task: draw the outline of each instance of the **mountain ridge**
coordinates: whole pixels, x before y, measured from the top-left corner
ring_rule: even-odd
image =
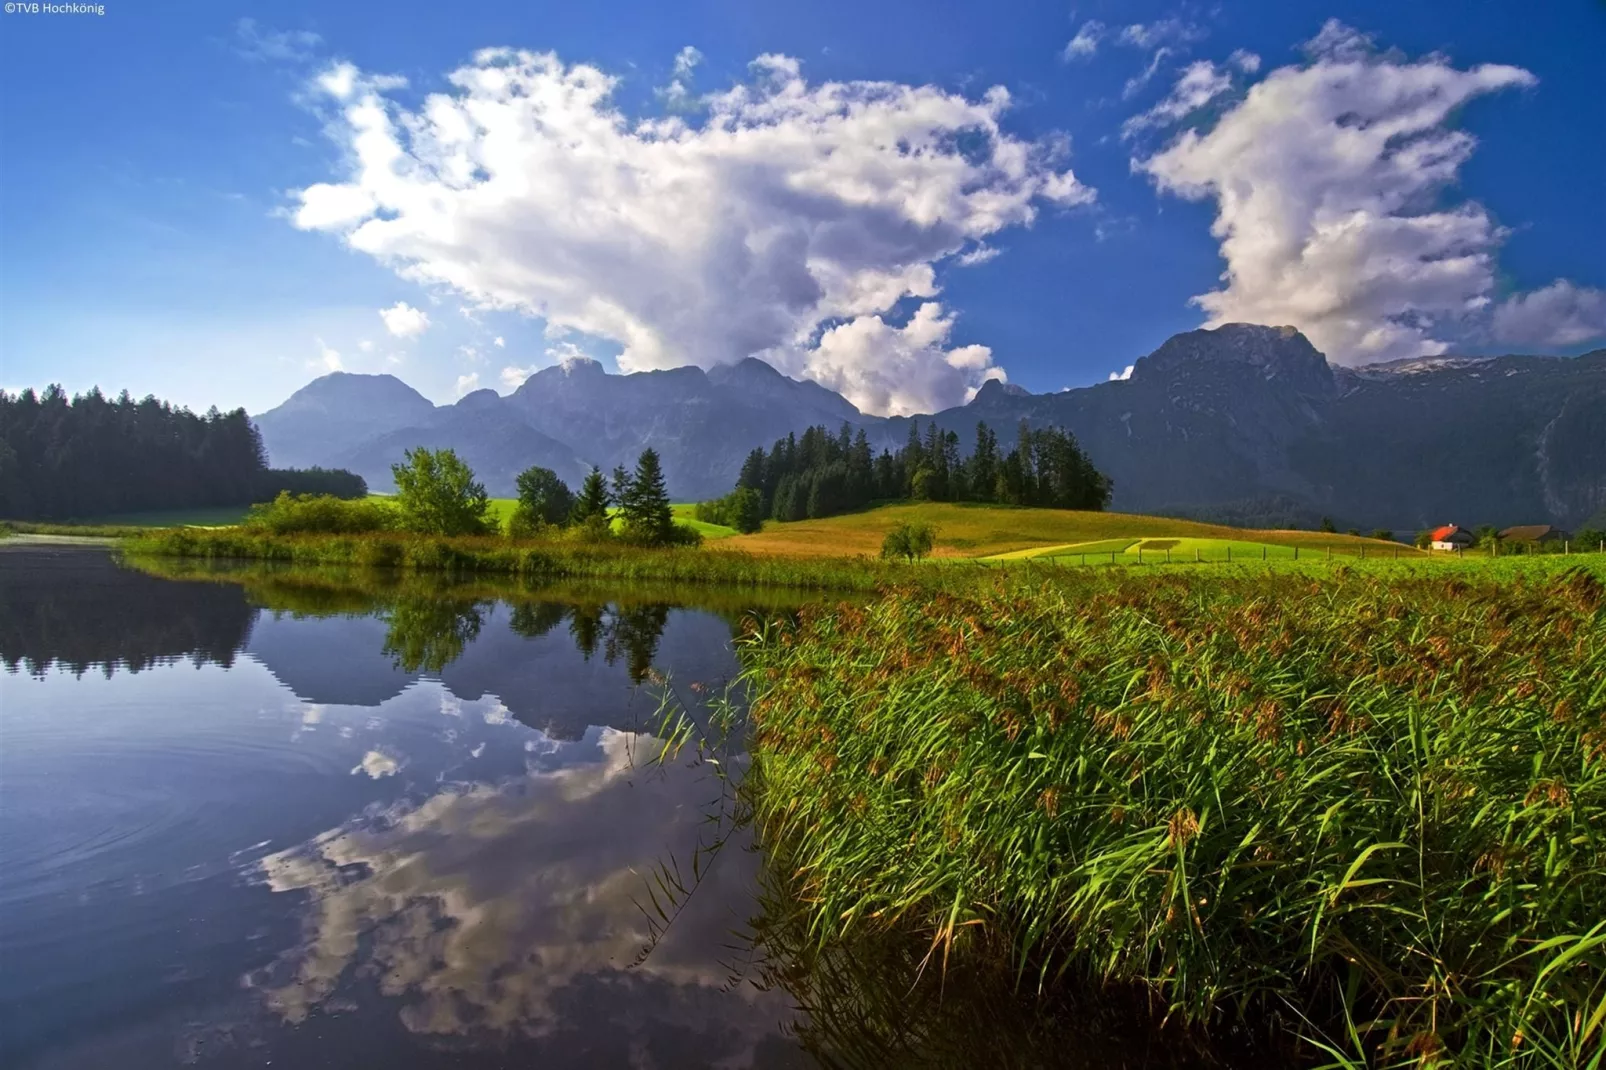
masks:
[[[990,380],[966,405],[912,417],[872,417],[817,382],[792,379],[756,357],[706,370],[692,367],[614,375],[592,360],[574,360],[539,370],[507,396],[483,389],[438,407],[394,376],[336,373],[316,379],[255,420],[274,463],[351,467],[378,489],[389,488],[389,467],[408,445],[457,446],[495,495],[511,494],[513,475],[531,463],[550,467],[574,484],[589,466],[631,465],[644,445],[660,451],[672,494],[681,499],[711,498],[729,490],[748,451],[815,424],[863,428],[877,450],[903,444],[911,419],[956,431],[967,445],[979,420],[1010,442],[1019,423],[1067,427],[1116,486],[1113,507],[1128,511],[1261,519],[1331,515],[1350,526],[1407,529],[1454,520],[1468,524],[1528,521],[1573,525],[1606,506],[1606,349],[1576,357],[1443,355],[1354,368],[1333,365],[1294,327],[1231,324],[1177,334],[1133,362],[1129,377],[1045,395]]]

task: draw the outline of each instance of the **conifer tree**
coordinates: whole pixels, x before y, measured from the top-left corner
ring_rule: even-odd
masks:
[[[620,501],[625,537],[649,545],[663,545],[670,541],[673,531],[672,513],[659,458],[655,450],[649,447],[640,454],[634,476],[628,479],[625,491]]]
[[[583,523],[594,517],[606,518],[611,499],[605,478],[597,467],[593,467],[583,482],[579,496],[575,503],[572,516],[575,523]]]

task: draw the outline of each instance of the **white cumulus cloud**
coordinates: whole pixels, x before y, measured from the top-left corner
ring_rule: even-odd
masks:
[[[458,376],[454,384],[455,395],[461,397],[480,388],[479,376],[477,372]]]
[[[453,91],[429,96],[414,113],[387,99],[383,88],[362,74],[325,87],[340,111],[332,128],[351,161],[343,177],[298,192],[297,226],[330,231],[414,281],[454,290],[478,308],[514,310],[546,318],[550,331],[572,331],[618,343],[622,371],[725,362],[776,351],[796,373],[849,386],[849,399],[872,412],[891,411],[894,397],[956,405],[993,371],[971,351],[907,344],[895,354],[841,347],[854,331],[905,333],[882,322],[905,299],[937,295],[936,270],[1005,228],[1030,225],[1043,205],[1087,204],[1095,194],[1058,164],[1059,141],[1029,142],[1008,134],[1002,125],[1010,94],[997,87],[975,100],[937,88],[884,82],[808,83],[795,59],[767,54],[754,62],[751,82],[703,97],[703,120],[626,118],[612,102],[615,79],[591,66],[566,64],[554,55],[495,48],[448,75]],[[894,369],[906,379],[895,392],[880,388]],[[920,323],[950,322],[938,311],[915,314]]]
[[[816,346],[806,349],[770,351],[765,358],[785,374],[804,375],[846,396],[863,410],[894,415],[938,412],[943,408],[970,401],[981,384],[990,379],[1006,380],[1003,369],[992,365],[990,349],[981,345],[948,347],[954,321],[937,302],[923,302],[903,327],[888,324],[878,315],[861,316],[825,331]]]
[[[492,345],[498,348],[505,348],[505,339],[501,336],[496,336],[493,340]]]
[[[426,313],[403,302],[398,302],[393,307],[379,310],[379,314],[390,334],[399,338],[415,338],[429,327],[430,321]]]
[[[1568,347],[1606,336],[1606,291],[1576,285],[1567,280],[1558,281],[1533,292],[1513,296],[1495,307],[1492,324],[1495,337],[1502,342],[1547,347]]]
[[[1333,360],[1350,365],[1445,351],[1440,328],[1485,307],[1493,281],[1493,255],[1503,235],[1485,209],[1475,202],[1440,206],[1435,200],[1476,146],[1473,136],[1451,128],[1453,114],[1470,99],[1497,90],[1535,84],[1534,76],[1520,68],[1491,64],[1460,70],[1441,54],[1412,59],[1372,51],[1368,39],[1333,21],[1307,47],[1307,61],[1273,70],[1206,131],[1186,130],[1155,155],[1133,162],[1166,192],[1216,203],[1215,235],[1226,263],[1222,288],[1196,297],[1212,325],[1233,321],[1297,325]]]

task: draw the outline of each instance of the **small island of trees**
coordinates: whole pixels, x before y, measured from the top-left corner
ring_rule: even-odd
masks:
[[[1056,427],[1034,429],[1022,420],[1014,448],[1003,453],[996,435],[984,422],[978,423],[972,453],[962,457],[959,435],[930,421],[923,432],[915,419],[903,448],[874,455],[865,432],[844,424],[835,436],[822,425],[777,440],[768,452],[756,447],[746,458],[732,493],[697,507],[697,519],[750,532],[758,530],[764,519],[792,521],[830,516],[863,508],[874,501],[900,499],[951,502],[974,502],[1102,511],[1109,504],[1114,484],[1093,466],[1071,433]]]

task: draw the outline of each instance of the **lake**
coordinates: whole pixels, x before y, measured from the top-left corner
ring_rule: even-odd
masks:
[[[660,765],[655,737],[663,682],[699,717],[737,671],[731,641],[743,595],[709,606],[647,593],[502,591],[423,580],[376,590],[370,580],[270,573],[164,578],[120,566],[105,549],[11,546],[0,555],[0,1064],[20,1067],[812,1066],[797,1043],[795,1000],[760,977],[750,936],[760,859],[739,837],[712,854],[697,851],[723,836],[720,767],[740,772],[739,754],[717,768],[687,750]],[[675,872],[692,894],[665,893],[657,881]]]

